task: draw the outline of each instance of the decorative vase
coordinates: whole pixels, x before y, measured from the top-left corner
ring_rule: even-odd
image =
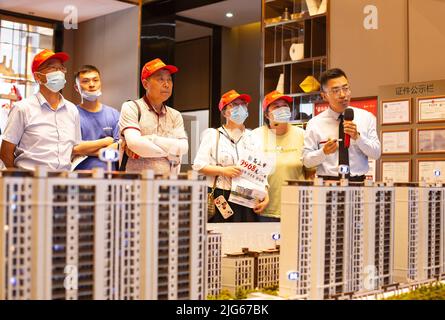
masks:
[[[293,61],[304,59],[304,43],[295,43],[291,45],[289,53],[290,56]]]

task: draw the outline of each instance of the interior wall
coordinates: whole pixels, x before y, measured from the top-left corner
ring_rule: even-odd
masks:
[[[175,52],[175,65],[179,68],[179,72],[175,76],[175,80],[173,93],[174,107],[180,111],[191,111],[196,110],[209,109],[210,101],[210,89],[211,56],[210,52],[211,48],[211,37],[207,37],[184,41],[176,43]]]
[[[66,97],[75,103],[81,102],[79,96],[74,90],[74,74],[83,64],[90,64],[95,66],[100,70],[101,74],[103,95],[101,99],[103,103],[120,110],[122,103],[129,99],[134,99],[138,97],[139,73],[139,7],[135,7],[80,23],[77,30],[65,30],[64,37],[64,50],[70,54],[71,60],[68,65],[67,86],[63,92]]]
[[[399,83],[408,82],[408,59],[407,0],[330,0],[330,50],[329,54],[330,66],[342,68],[347,73],[352,86],[353,95],[357,97],[378,95],[378,86]],[[371,4],[378,8],[378,30],[366,30],[364,26],[364,20],[367,16],[364,12],[364,8]]]
[[[445,48],[445,25],[443,21],[445,13],[445,0],[409,0],[409,27],[410,77],[409,82],[417,82],[433,80],[445,79],[445,70],[443,63]]]
[[[379,86],[410,82],[418,82],[445,79],[445,70],[442,66],[443,54],[445,50],[445,26],[443,22],[445,11],[445,0],[372,0],[330,0],[330,67],[340,67],[346,71],[351,81],[354,96],[377,96]],[[366,30],[363,25],[366,15],[363,8],[371,4],[378,8],[378,30]]]
[[[222,56],[221,92],[224,93],[232,89],[236,90],[240,93],[248,93],[252,98],[249,108],[249,117],[246,121],[246,126],[250,128],[254,128],[258,127],[259,119],[260,80],[261,60],[260,56],[261,50],[261,26],[260,22],[256,22],[229,29],[223,27]]]

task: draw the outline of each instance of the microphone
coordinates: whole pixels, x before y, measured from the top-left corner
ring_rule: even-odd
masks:
[[[346,108],[344,114],[344,120],[347,121],[353,121],[354,119],[354,110],[351,108]],[[345,134],[345,139],[344,144],[345,148],[349,148],[350,144],[350,136],[349,134]]]

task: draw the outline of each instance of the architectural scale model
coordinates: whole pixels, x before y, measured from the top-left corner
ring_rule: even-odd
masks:
[[[280,281],[279,296],[296,299],[329,299],[348,292],[362,292],[392,283],[394,234],[394,207],[395,187],[382,184],[367,183],[363,185],[324,183],[320,178],[313,182],[290,182],[283,188],[281,228]]]
[[[207,189],[205,182],[192,175],[167,179],[154,176],[149,170],[139,174],[115,174],[111,178],[102,171],[65,173],[61,172],[47,172],[39,167],[35,173],[2,171],[0,185],[0,299],[204,299],[206,287],[206,198]]]

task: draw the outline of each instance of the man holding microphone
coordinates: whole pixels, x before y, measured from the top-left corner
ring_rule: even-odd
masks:
[[[351,95],[350,85],[345,73],[339,69],[332,69],[323,73],[320,80],[322,89],[321,95],[325,101],[329,103],[329,108],[309,121],[306,129],[304,142],[303,161],[304,166],[309,168],[316,167],[316,176],[329,180],[339,180],[339,166],[344,165],[349,167],[348,179],[352,182],[364,182],[366,173],[369,171],[368,158],[377,160],[381,154],[381,147],[376,128],[376,119],[370,112],[349,106]]]

